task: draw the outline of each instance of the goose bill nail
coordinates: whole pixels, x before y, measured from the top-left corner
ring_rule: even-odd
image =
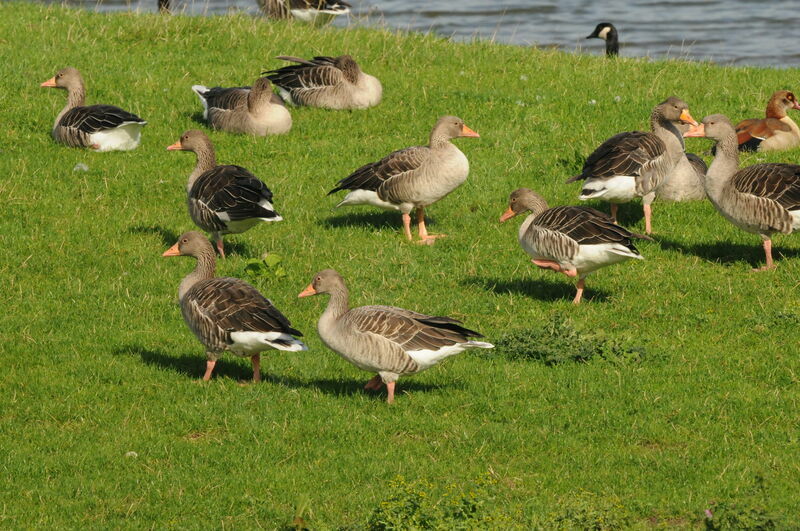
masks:
[[[310,283],[298,296],[300,298],[314,295],[317,293],[316,292],[314,288]]]

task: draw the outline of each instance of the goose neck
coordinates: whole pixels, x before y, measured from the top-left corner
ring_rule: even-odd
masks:
[[[210,246],[203,250],[196,256],[197,260],[194,270],[185,277],[182,281],[179,288],[179,297],[182,301],[186,294],[197,282],[214,278],[215,277],[216,261],[213,250]]]
[[[204,173],[216,167],[217,165],[214,148],[209,142],[193,150],[196,155],[196,163],[194,171],[190,174],[189,181],[187,185],[187,190],[191,190],[194,183],[197,178]]]
[[[706,190],[709,196],[713,200],[718,198],[721,194],[724,187],[731,179],[738,169],[739,165],[739,156],[737,138],[735,132],[731,131],[731,133],[717,142],[715,156],[706,174],[705,181]]]
[[[328,292],[330,296],[327,306],[320,320],[320,324],[327,322],[329,323],[337,321],[340,317],[349,311],[349,294],[347,288],[343,284],[330,289]]]

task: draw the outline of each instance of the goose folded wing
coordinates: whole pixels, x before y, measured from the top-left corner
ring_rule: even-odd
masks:
[[[753,138],[757,138],[763,140],[770,137],[779,132],[791,132],[790,126],[774,118],[767,118],[765,119],[751,119],[745,120],[736,125],[736,130],[738,143],[743,143]]]
[[[344,78],[343,72],[332,64],[325,61],[316,61],[329,58],[315,58],[313,63],[305,62],[301,64],[287,66],[267,72],[268,79],[275,84],[286,89],[315,89],[334,86],[343,82]]]
[[[791,211],[800,209],[800,166],[789,164],[757,164],[740,170],[732,179],[732,184],[737,191],[773,201],[785,209]]]
[[[216,108],[226,110],[234,109],[247,104],[247,98],[250,92],[251,87],[234,87],[230,88],[214,87],[203,94],[209,108]]]
[[[611,243],[618,243],[629,244],[633,234],[626,229],[615,224],[608,215],[591,208],[576,206],[566,206],[549,209],[537,217],[534,222],[538,225],[558,232],[569,238],[580,245],[589,245]]]
[[[113,129],[118,127],[126,123],[145,123],[142,119],[135,115],[118,107],[109,105],[91,105],[93,106],[78,107],[74,108],[66,113],[62,118],[60,122],[61,126],[75,129],[89,134],[104,130]]]
[[[262,217],[275,217],[276,213],[264,204],[265,201],[271,203],[273,195],[268,186],[243,167],[234,165],[218,166],[202,175],[195,183],[192,189],[191,195],[204,203],[207,208],[215,212],[226,212],[231,220],[238,220]]]
[[[376,191],[386,182],[390,179],[401,176],[420,167],[429,155],[429,148],[422,146],[418,146],[396,151],[391,153],[379,161],[362,166],[349,176],[339,181],[334,189],[330,191],[328,195],[341,190],[365,190]]]

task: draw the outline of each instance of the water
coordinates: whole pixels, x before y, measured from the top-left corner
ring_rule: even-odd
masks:
[[[614,23],[620,33],[621,55],[708,60],[721,64],[784,67],[800,67],[800,48],[795,37],[800,23],[800,1],[754,2],[750,0],[661,1],[649,0],[599,2],[595,0],[498,0],[349,0],[354,7],[351,17],[340,17],[333,23],[338,26],[350,24],[385,24],[390,27],[423,32],[430,31],[459,40],[468,40],[476,37],[520,45],[556,46],[567,51],[599,54],[604,52],[604,42],[585,39],[597,23],[607,21]],[[223,14],[235,10],[258,14],[255,0],[173,0],[174,11],[197,15]],[[98,3],[88,0],[71,0],[70,4],[105,11],[137,10],[156,11],[156,0],[108,0]]]

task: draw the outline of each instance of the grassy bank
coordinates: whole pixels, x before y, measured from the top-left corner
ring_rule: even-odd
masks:
[[[456,44],[434,37],[375,30],[324,30],[239,16],[203,18],[100,14],[20,3],[2,3],[0,9],[2,131],[0,135],[2,284],[0,445],[3,449],[1,527],[275,527],[290,522],[299,507],[310,528],[361,527],[369,521],[430,517],[451,524],[460,517],[441,508],[473,500],[479,517],[529,524],[580,526],[597,520],[636,526],[697,526],[713,501],[735,516],[751,509],[765,518],[798,515],[798,349],[800,246],[797,236],[776,236],[778,270],[758,275],[749,270],[763,259],[759,240],[724,221],[708,202],[654,205],[655,240],[638,246],[647,260],[610,268],[589,278],[586,304],[572,307],[573,286],[566,278],[534,269],[516,242],[516,223],[497,224],[509,192],[522,185],[534,188],[555,204],[577,203],[578,187],[564,184],[598,143],[618,131],[644,128],[652,106],[673,93],[687,100],[695,118],[721,111],[736,119],[759,116],[772,91],[792,87],[798,72],[626,59],[618,61],[487,43]],[[221,275],[244,276],[248,261],[268,252],[282,256],[285,277],[267,274],[252,281],[306,334],[309,352],[265,355],[265,383],[239,385],[251,375],[248,361],[225,356],[209,384],[197,383],[205,365],[202,348],[185,327],[176,304],[177,283],[193,265],[189,259],[164,259],[159,255],[192,225],[185,207],[185,184],[194,156],[164,150],[186,129],[199,127],[199,105],[191,84],[249,84],[281,54],[303,56],[350,53],[384,84],[385,100],[378,108],[353,113],[294,108],[292,133],[264,140],[209,132],[221,162],[246,166],[268,183],[284,221],[228,238],[229,257],[217,266]],[[460,318],[499,346],[492,354],[466,352],[429,372],[399,381],[395,407],[360,389],[368,377],[321,345],[314,328],[326,300],[295,298],[318,269],[337,268],[350,283],[352,304],[385,303]],[[401,236],[399,215],[357,209],[334,211],[327,190],[350,171],[395,149],[424,142],[433,123],[442,114],[460,115],[482,138],[456,141],[472,163],[468,183],[429,209],[431,230],[451,235],[431,247],[409,245]],[[54,145],[48,131],[66,95],[38,85],[67,64],[85,73],[89,102],[117,104],[149,120],[140,149],[127,153],[95,153]],[[639,205],[621,208],[623,224],[643,231]],[[745,157],[742,162],[799,160],[795,152]],[[692,138],[688,149],[703,152],[709,144]]]

